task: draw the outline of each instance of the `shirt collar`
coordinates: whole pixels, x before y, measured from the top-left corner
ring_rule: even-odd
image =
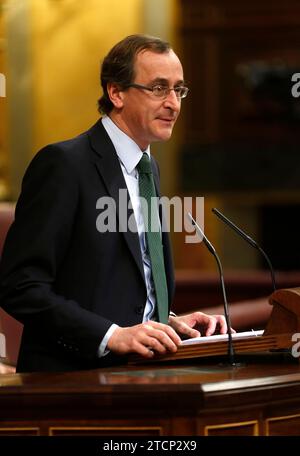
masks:
[[[136,143],[115,124],[108,116],[104,116],[101,120],[103,125],[111,140],[114,146],[119,159],[124,166],[128,174],[131,174],[136,167],[142,157],[144,151],[146,152],[150,160],[150,146],[148,146],[146,150],[142,151]]]

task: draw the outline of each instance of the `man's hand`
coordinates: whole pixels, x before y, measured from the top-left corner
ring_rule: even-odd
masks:
[[[200,312],[196,312],[187,315],[179,316],[169,316],[169,325],[172,326],[177,333],[185,336],[191,338],[203,336],[209,336],[215,333],[216,331],[221,334],[227,334],[227,327],[224,315],[210,315]],[[231,332],[233,333],[236,331],[231,328]]]
[[[169,351],[172,352],[176,352],[181,340],[174,330],[168,325],[152,321],[148,321],[147,323],[144,323],[130,327],[118,327],[114,332],[108,341],[107,348],[114,353],[121,355],[132,353],[137,353],[147,358],[152,358],[155,353],[164,354]]]

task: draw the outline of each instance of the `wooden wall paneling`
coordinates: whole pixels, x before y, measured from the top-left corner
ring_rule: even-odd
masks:
[[[268,0],[247,2],[212,0],[181,0],[181,34],[186,78],[191,89],[184,111],[184,142],[181,148],[180,160],[181,170],[181,190],[183,194],[205,195],[208,206],[211,199],[219,199],[221,208],[225,205],[229,218],[231,212],[237,216],[243,226],[243,215],[247,209],[256,228],[257,240],[266,242],[266,228],[270,219],[268,208],[282,204],[291,211],[300,209],[300,167],[298,153],[300,142],[299,128],[300,120],[300,100],[291,96],[291,74],[300,71],[300,4],[295,0],[285,2]],[[225,247],[230,244],[230,238],[226,230],[213,229],[213,233],[217,233],[223,264],[228,268],[265,268],[262,258],[245,250],[242,260],[239,252]],[[295,268],[296,260],[290,261],[288,254],[280,252],[275,261],[275,268],[287,270]],[[186,260],[182,254],[180,268],[198,264],[195,251]],[[291,233],[290,242],[298,251],[300,247],[297,235]],[[276,250],[276,240],[268,243],[269,251]]]

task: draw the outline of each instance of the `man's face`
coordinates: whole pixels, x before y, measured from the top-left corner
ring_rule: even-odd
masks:
[[[164,98],[157,97],[150,91],[132,87],[119,92],[119,105],[117,110],[113,110],[112,117],[123,131],[135,141],[143,151],[151,143],[157,141],[164,141],[170,138],[174,124],[179,114],[181,105],[181,100],[177,98],[173,90]],[[183,71],[181,63],[175,53],[171,49],[169,52],[161,54],[146,50],[137,54],[135,62],[135,77],[133,83],[151,87],[157,85],[161,85],[172,88],[183,84]],[[113,114],[117,112],[116,118]]]

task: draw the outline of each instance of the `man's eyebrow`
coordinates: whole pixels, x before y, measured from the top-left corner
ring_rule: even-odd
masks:
[[[164,78],[160,78],[158,77],[151,81],[151,85],[155,85],[158,84],[166,86],[170,85],[168,80]],[[184,80],[178,80],[174,85],[175,87],[180,85],[184,85]]]

